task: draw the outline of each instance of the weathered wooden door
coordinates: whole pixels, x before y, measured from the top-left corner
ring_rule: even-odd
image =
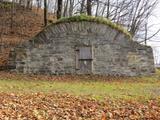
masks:
[[[78,73],[83,74],[91,74],[92,72],[92,47],[90,46],[87,46],[83,47],[79,47],[77,51],[76,60],[76,68],[78,71]]]

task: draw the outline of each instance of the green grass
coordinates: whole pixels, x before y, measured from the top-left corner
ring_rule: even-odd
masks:
[[[94,22],[102,24],[109,26],[114,29],[118,30],[118,31],[123,33],[131,39],[132,39],[132,35],[123,27],[120,25],[114,23],[110,20],[102,17],[96,17],[84,15],[82,14],[83,15],[69,17],[63,18],[62,18],[58,20],[54,23],[52,24],[57,24],[67,22],[82,22],[80,21]]]
[[[90,81],[92,80],[86,81],[74,81],[76,82],[70,81],[66,82],[58,81],[46,81],[42,80],[37,81],[33,80],[22,80],[0,79],[0,92],[13,93],[11,92],[18,93],[28,93],[39,92],[50,93],[54,92],[67,93],[78,96],[86,96],[100,100],[105,99],[103,98],[123,99],[143,100],[156,99],[160,97],[160,82],[157,80],[152,80],[151,77],[147,77],[150,79],[143,81],[123,81],[114,81],[110,82],[98,81]],[[140,79],[148,79],[144,77]]]

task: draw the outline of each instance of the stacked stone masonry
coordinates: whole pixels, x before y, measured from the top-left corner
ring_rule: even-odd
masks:
[[[13,67],[12,71],[21,72],[21,73],[38,74],[88,74],[111,75],[132,76],[145,75],[149,75],[155,72],[153,55],[151,47],[140,45],[139,43],[135,42],[130,39],[124,34],[106,25],[93,22],[87,22],[83,21],[81,22],[73,22],[67,23],[67,22],[56,24],[51,25],[46,28],[36,36],[30,40],[23,43],[15,48],[11,51],[10,56],[9,65]]]

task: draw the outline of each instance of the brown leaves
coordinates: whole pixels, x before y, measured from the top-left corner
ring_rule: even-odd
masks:
[[[0,77],[1,79],[5,79],[10,80],[8,79],[14,80],[12,79],[17,80],[30,80],[34,81],[38,80],[53,81],[59,81],[68,82],[68,81],[70,82],[75,81],[73,82],[78,81],[78,82],[80,81],[84,81],[93,82],[98,81],[111,83],[113,82],[117,82],[114,84],[120,84],[121,82],[125,82],[127,83],[132,82],[130,83],[136,82],[136,83],[140,82],[144,82],[144,79],[131,77],[124,77],[108,76],[92,75],[61,75],[57,76],[53,75],[52,76],[42,75],[37,75],[29,74],[27,75],[14,73],[12,72],[6,72],[0,71]],[[120,88],[118,88],[122,90],[124,89]]]
[[[51,94],[38,93],[24,94],[17,94],[11,93],[13,94],[0,93],[0,119],[22,119],[43,120],[109,120],[107,119],[112,120],[116,119],[120,120],[127,119],[133,120],[144,119],[156,120],[160,119],[160,108],[155,100],[149,101],[148,103],[144,104],[136,102],[129,101],[125,101],[121,100],[122,101],[107,100],[103,102],[100,102],[95,100],[84,98],[77,97],[66,94],[53,93]]]
[[[118,84],[117,85],[114,90],[108,91],[111,92],[116,92],[118,97],[118,92],[114,91],[118,89],[118,90],[127,91],[122,86],[122,78],[107,77],[99,76],[71,76],[67,75],[61,76],[53,76],[29,75],[13,74],[2,72],[0,72],[1,77],[2,81],[8,80],[11,85],[6,85],[2,86],[5,92],[5,93],[0,93],[0,120],[8,120],[6,119],[15,120],[27,119],[38,120],[122,120],[126,119],[135,120],[143,119],[156,120],[160,120],[160,108],[159,104],[160,98],[156,97],[152,100],[150,100],[145,103],[134,101],[135,99],[130,100],[119,99],[116,96],[114,100],[109,98],[103,101],[99,101],[94,99],[90,99],[94,96],[87,94],[81,94],[81,97],[73,96],[78,94],[71,95],[64,93],[68,91],[65,88],[62,93],[59,89],[56,90],[61,93],[56,93],[54,89],[44,93],[31,93],[38,91],[43,91],[44,87],[42,85],[41,89],[34,90],[29,94],[30,89],[34,89],[37,85],[38,86],[45,83],[42,82],[36,82],[36,84],[30,85],[23,92],[23,87],[25,87],[29,84],[24,84],[19,88],[18,84],[22,85],[19,82],[15,83],[17,81],[28,81],[32,82],[42,80],[48,80],[49,83],[53,83],[50,81],[58,81],[70,83],[72,84],[67,87],[71,87],[75,80],[78,84],[82,82],[87,87],[86,91],[82,91],[82,93],[88,91],[92,89],[89,85],[93,85],[93,81],[97,80],[106,81],[105,84],[111,84],[109,86],[113,85],[111,80],[114,80],[114,84]],[[12,90],[16,89],[18,93],[6,93],[8,89],[11,89],[7,92],[12,92]],[[124,82],[124,84],[127,85],[136,81]],[[103,92],[104,87],[103,85],[103,89],[96,89]],[[93,87],[95,90],[95,86],[101,84],[95,84]],[[46,84],[47,87],[50,87],[50,84]],[[96,92],[92,95],[99,95]],[[82,90],[82,87],[80,86],[79,90]],[[104,94],[104,97],[110,97]],[[143,95],[140,99],[144,99]],[[135,85],[140,84],[136,82]],[[128,78],[124,79],[123,80],[128,80]],[[75,89],[78,89],[77,85]],[[56,87],[54,85],[52,88]],[[136,90],[134,93],[138,92]],[[83,82],[89,80],[87,82]],[[155,86],[151,86],[152,88]],[[52,82],[55,83],[57,82]]]
[[[104,112],[103,111],[101,120],[106,120],[106,113]],[[111,116],[112,113],[109,113],[110,117],[112,117],[112,114]]]

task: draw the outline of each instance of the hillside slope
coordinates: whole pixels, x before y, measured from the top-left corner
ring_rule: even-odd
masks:
[[[14,10],[11,6],[13,4],[9,3],[4,3],[0,2],[0,66],[3,66],[7,64],[7,61],[10,49],[14,47],[16,45],[25,40],[27,40],[32,37],[36,35],[37,33],[43,29],[43,10],[41,9],[33,8],[32,10],[24,8],[23,6],[20,6],[16,4],[14,6]],[[13,9],[13,11],[11,10]]]

